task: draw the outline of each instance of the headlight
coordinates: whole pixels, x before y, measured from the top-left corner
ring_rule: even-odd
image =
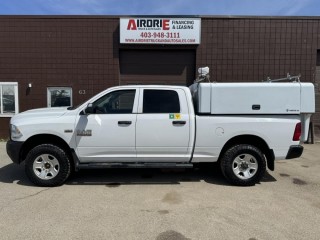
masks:
[[[18,127],[14,125],[10,125],[11,134],[11,138],[14,139],[15,139],[19,138],[23,136],[21,132]]]

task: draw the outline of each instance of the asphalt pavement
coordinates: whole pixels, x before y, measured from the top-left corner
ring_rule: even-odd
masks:
[[[217,166],[186,170],[136,169],[83,170],[75,174],[61,187],[47,188],[33,186],[24,173],[24,166],[14,165],[5,153],[5,142],[0,144],[0,239],[33,239],[91,239],[140,239],[170,240],[227,239],[250,240],[273,239],[320,239],[320,144],[304,145],[305,151],[300,159],[276,161],[276,171],[267,173],[262,182],[252,187],[237,187],[229,185],[224,179]]]

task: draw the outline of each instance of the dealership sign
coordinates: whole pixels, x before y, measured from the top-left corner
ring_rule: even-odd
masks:
[[[201,23],[201,19],[197,18],[120,18],[120,43],[127,44],[200,44]]]

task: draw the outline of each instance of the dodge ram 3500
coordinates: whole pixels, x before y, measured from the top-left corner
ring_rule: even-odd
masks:
[[[260,182],[267,168],[274,171],[274,161],[278,159],[290,159],[300,157],[303,151],[300,141],[306,141],[310,118],[315,109],[314,88],[312,83],[292,82],[231,83],[195,83],[189,88],[181,86],[148,86],[142,85],[113,87],[98,94],[78,107],[33,109],[13,116],[10,123],[11,136],[7,144],[7,152],[13,162],[20,164],[24,161],[26,174],[33,183],[40,186],[55,186],[63,184],[69,176],[71,171],[87,168],[133,167],[140,168],[191,167],[197,163],[219,162],[223,174],[231,184],[246,186]]]

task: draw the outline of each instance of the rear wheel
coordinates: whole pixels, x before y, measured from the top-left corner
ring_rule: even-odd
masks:
[[[43,144],[35,147],[29,152],[26,158],[25,165],[26,174],[31,181],[35,184],[39,186],[44,186],[49,187],[58,186],[63,184],[70,174],[71,169],[70,165],[70,161],[67,155],[64,150],[59,147],[52,144]]]
[[[251,145],[245,144],[240,144],[232,147],[227,150],[221,160],[220,164],[222,172],[228,181],[235,185],[242,186],[249,186],[253,185],[261,180],[265,173],[266,169],[266,163],[265,158],[262,152],[256,147]]]

